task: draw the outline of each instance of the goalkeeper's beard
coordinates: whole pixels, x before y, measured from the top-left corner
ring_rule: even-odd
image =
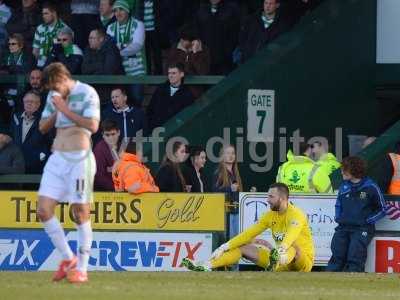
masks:
[[[280,209],[280,204],[276,204],[274,205],[270,204],[270,209],[273,211],[279,211]]]

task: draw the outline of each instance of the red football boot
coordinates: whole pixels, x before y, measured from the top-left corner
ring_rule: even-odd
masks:
[[[61,262],[58,269],[53,276],[53,281],[57,282],[63,279],[67,276],[67,272],[70,270],[75,268],[77,264],[77,257],[75,256],[70,260],[65,260],[61,261]]]

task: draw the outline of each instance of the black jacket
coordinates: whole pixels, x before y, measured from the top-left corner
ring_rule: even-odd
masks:
[[[25,169],[25,165],[23,155],[20,149],[15,143],[11,141],[6,145],[0,149],[0,174],[23,174]]]
[[[179,112],[185,108],[193,103],[194,99],[192,94],[186,86],[182,84],[179,89],[172,97],[170,94],[170,85],[168,81],[167,83],[163,84],[157,88],[152,97],[149,105],[147,109],[147,117],[149,129],[151,130],[157,127],[163,126],[165,122],[174,116]]]
[[[240,13],[238,7],[234,3],[223,1],[218,4],[218,11],[214,15],[211,11],[211,4],[209,3],[201,6],[195,17],[195,25],[200,37],[200,40],[207,45],[210,51],[211,65],[210,74],[227,74],[233,69],[232,54],[238,43],[238,38],[240,27]]]
[[[55,44],[57,45],[53,45],[52,51],[47,59],[46,66],[54,62],[59,62],[64,64],[67,68],[71,74],[81,74],[81,65],[83,60],[83,56],[80,49],[79,48],[80,54],[73,54],[66,56],[62,47],[60,44]],[[75,44],[74,47],[78,47]]]
[[[21,113],[17,114],[14,114],[12,122],[11,127],[13,138],[14,143],[19,146],[22,151],[25,161],[25,165],[26,173],[31,174],[41,174],[43,170],[45,164],[50,154],[51,142],[50,138],[48,134],[43,135],[39,130],[40,113],[38,111],[35,115],[35,120],[28,132],[23,143],[22,140],[22,127],[23,121]]]
[[[164,165],[166,166],[161,167],[157,173],[155,180],[156,184],[159,188],[161,193],[162,192],[184,192],[183,187],[181,182],[177,173],[173,167],[169,165]]]
[[[24,50],[21,57],[22,58],[17,61],[13,60],[10,53],[7,53],[4,57],[2,63],[1,69],[7,72],[11,75],[24,75],[29,74],[36,64],[35,59],[32,54],[25,49]]]
[[[122,60],[118,49],[109,36],[106,36],[102,46],[99,50],[95,50],[87,47],[84,52],[82,66],[82,74],[89,75],[116,75],[125,74],[122,65]]]
[[[201,191],[201,185],[195,169],[192,165],[186,164],[182,169],[186,185],[191,185],[191,192],[196,193],[200,193]],[[203,171],[204,170],[200,170],[200,178],[203,184],[203,192],[210,192],[211,190],[208,179],[205,175]]]
[[[126,111],[120,112],[116,110],[112,106],[104,111],[102,118],[102,120],[109,119],[115,120],[118,124],[119,128],[121,132],[121,137],[135,137],[137,131],[141,130],[145,130],[146,124],[145,115],[143,110],[139,108],[133,107],[128,108]]]
[[[290,28],[289,24],[286,20],[282,18],[277,14],[274,21],[268,28],[264,28],[264,24],[262,18],[262,13],[259,12],[246,18],[242,26],[240,33],[239,40],[240,44],[239,46],[243,56],[243,62],[250,58],[258,51],[265,46],[271,41]]]

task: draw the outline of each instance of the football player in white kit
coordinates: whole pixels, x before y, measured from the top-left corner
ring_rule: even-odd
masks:
[[[56,128],[56,136],[53,143],[53,152],[45,166],[40,185],[37,213],[44,226],[46,232],[54,245],[60,252],[63,257],[58,269],[53,277],[53,281],[59,281],[66,277],[70,283],[82,283],[88,280],[87,269],[92,241],[92,232],[90,216],[90,205],[93,195],[93,183],[96,170],[96,164],[91,148],[91,134],[95,133],[98,129],[100,117],[100,103],[98,94],[93,87],[72,79],[71,75],[65,66],[60,63],[53,63],[44,69],[43,76],[46,86],[50,90],[40,123],[39,128],[42,133],[46,133],[54,127]],[[54,213],[56,205],[60,202],[69,202],[74,216],[74,220],[76,224],[78,240],[78,257],[74,255],[68,244],[62,226]]]

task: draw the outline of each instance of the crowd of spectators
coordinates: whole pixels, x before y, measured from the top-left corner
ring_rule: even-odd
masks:
[[[107,135],[114,131],[121,141],[126,141],[141,129],[146,136],[154,127],[162,126],[177,113],[192,104],[206,89],[202,86],[187,86],[184,81],[185,75],[227,75],[239,64],[243,63],[275,37],[291,28],[303,14],[317,4],[320,0],[197,0],[193,1],[175,0],[89,0],[50,1],[30,0],[12,1],[0,0],[0,74],[27,75],[29,83],[24,91],[17,90],[17,83],[3,84],[0,88],[0,128],[4,142],[0,152],[0,160],[5,154],[6,145],[13,150],[17,147],[25,160],[24,169],[16,168],[0,174],[25,172],[31,174],[40,174],[49,154],[54,133],[42,135],[37,127],[48,93],[42,82],[42,69],[54,62],[62,62],[71,74],[96,75],[167,75],[168,80],[156,88],[145,107],[143,103],[143,85],[94,85],[101,99],[102,121],[107,121],[99,132],[93,136],[94,144],[111,147]],[[240,191],[240,181],[225,187],[226,180],[219,177],[219,187],[204,181],[199,172],[201,151],[192,152],[190,180],[193,190],[203,191],[229,188]],[[168,170],[176,170],[175,165],[167,160],[162,166]],[[187,190],[181,179],[171,185]],[[112,150],[106,161],[113,161]],[[183,173],[178,171],[179,178],[183,179]],[[111,170],[107,165],[109,175]]]

